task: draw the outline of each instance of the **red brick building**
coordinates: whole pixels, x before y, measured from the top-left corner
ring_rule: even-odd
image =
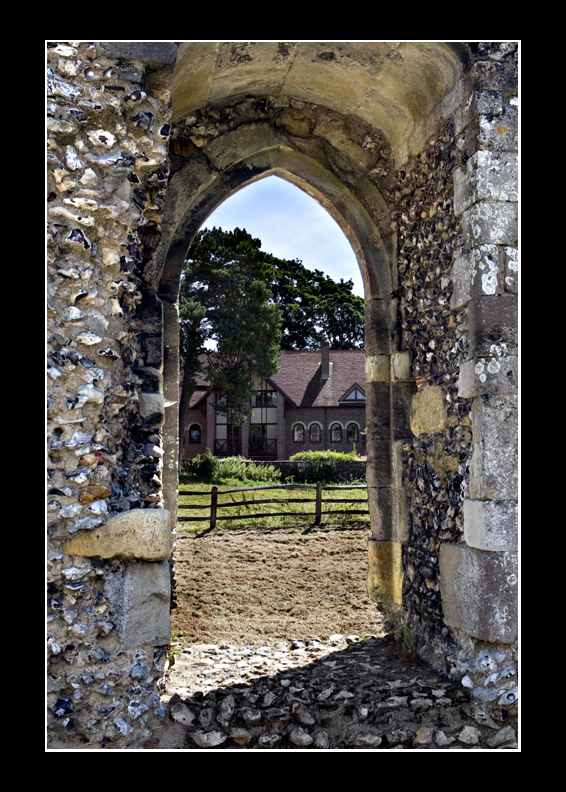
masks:
[[[220,397],[205,390],[195,392],[191,401],[184,443],[184,459],[192,459],[208,447],[215,456],[232,456],[239,455],[260,460],[285,460],[297,452],[307,450],[320,450],[351,451],[354,445],[359,452],[365,452],[365,350],[330,350],[327,344],[318,351],[285,351],[278,360],[280,372],[267,380],[253,379],[257,389],[252,398],[253,414],[242,426],[227,423],[227,418],[216,411],[215,406]]]

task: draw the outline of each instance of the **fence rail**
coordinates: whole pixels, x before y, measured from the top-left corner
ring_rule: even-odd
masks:
[[[202,505],[184,504],[179,504],[178,509],[184,509],[197,510],[210,509],[210,516],[202,517],[178,517],[178,522],[209,521],[211,530],[215,527],[217,521],[224,520],[251,519],[280,516],[309,516],[304,512],[279,512],[250,514],[226,516],[218,516],[218,510],[224,508],[232,508],[240,506],[252,506],[275,503],[287,504],[292,503],[315,503],[314,520],[315,524],[320,524],[323,515],[338,514],[369,514],[369,510],[331,510],[322,512],[322,503],[358,504],[367,503],[368,499],[322,499],[322,490],[348,490],[367,489],[367,485],[322,486],[321,481],[314,485],[287,484],[283,485],[266,485],[255,487],[245,487],[223,490],[213,486],[211,491],[193,491],[187,494],[198,496],[210,496],[210,503]],[[316,490],[316,498],[295,499],[275,498],[249,501],[245,500],[227,503],[218,503],[218,496],[235,493],[277,489],[282,490]]]

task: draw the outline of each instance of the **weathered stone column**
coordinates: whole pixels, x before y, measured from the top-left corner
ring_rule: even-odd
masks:
[[[517,398],[517,200],[518,184],[517,161],[517,65],[506,44],[489,43],[479,47],[483,58],[474,64],[468,77],[469,99],[459,117],[463,139],[467,142],[459,169],[455,173],[455,213],[461,217],[464,240],[463,253],[454,261],[452,309],[467,312],[469,339],[468,358],[459,371],[458,397],[473,400],[471,415],[473,442],[468,497],[464,502],[463,543],[443,545],[440,552],[441,592],[445,621],[451,627],[476,639],[511,649],[517,638]],[[467,677],[475,695],[480,701],[497,699],[493,690],[486,690],[473,672]],[[512,704],[516,695],[510,691],[499,704]]]

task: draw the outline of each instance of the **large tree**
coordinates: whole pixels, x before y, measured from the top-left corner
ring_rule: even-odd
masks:
[[[270,285],[274,301],[281,306],[283,313],[283,349],[318,349],[324,338],[328,338],[331,348],[338,349],[364,348],[364,300],[352,292],[353,280],[336,282],[321,271],[307,269],[300,260],[282,260],[269,256],[275,272]]]
[[[190,400],[197,387],[197,376],[202,373],[211,390],[229,396],[224,408],[230,423],[242,423],[251,412],[250,399],[252,390],[250,375],[252,369],[264,379],[277,372],[277,359],[281,350],[281,309],[273,300],[268,284],[272,278],[272,265],[261,251],[261,242],[240,229],[228,232],[215,228],[211,231],[200,231],[192,243],[184,267],[180,292],[180,347],[183,370],[180,415],[181,454]]]

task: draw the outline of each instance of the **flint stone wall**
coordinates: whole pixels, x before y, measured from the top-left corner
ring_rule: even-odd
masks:
[[[150,735],[153,719],[164,715],[157,688],[170,638],[168,558],[172,547],[169,513],[162,509],[163,339],[162,307],[143,275],[158,238],[169,165],[167,159],[171,99],[170,82],[177,49],[174,43],[64,42],[47,45],[48,275],[48,610],[48,738],[50,747],[135,747]]]
[[[516,670],[517,576],[517,413],[517,108],[516,47],[494,43],[476,46],[470,70],[463,76],[460,96],[464,99],[439,135],[399,172],[393,214],[397,227],[401,348],[411,355],[411,373],[419,387],[411,406],[411,435],[403,442],[402,477],[410,517],[406,540],[403,544],[403,605],[401,618],[413,630],[422,655],[454,676],[462,678],[480,703],[493,702],[505,718],[516,702],[516,680],[502,681],[496,672],[501,664]]]

